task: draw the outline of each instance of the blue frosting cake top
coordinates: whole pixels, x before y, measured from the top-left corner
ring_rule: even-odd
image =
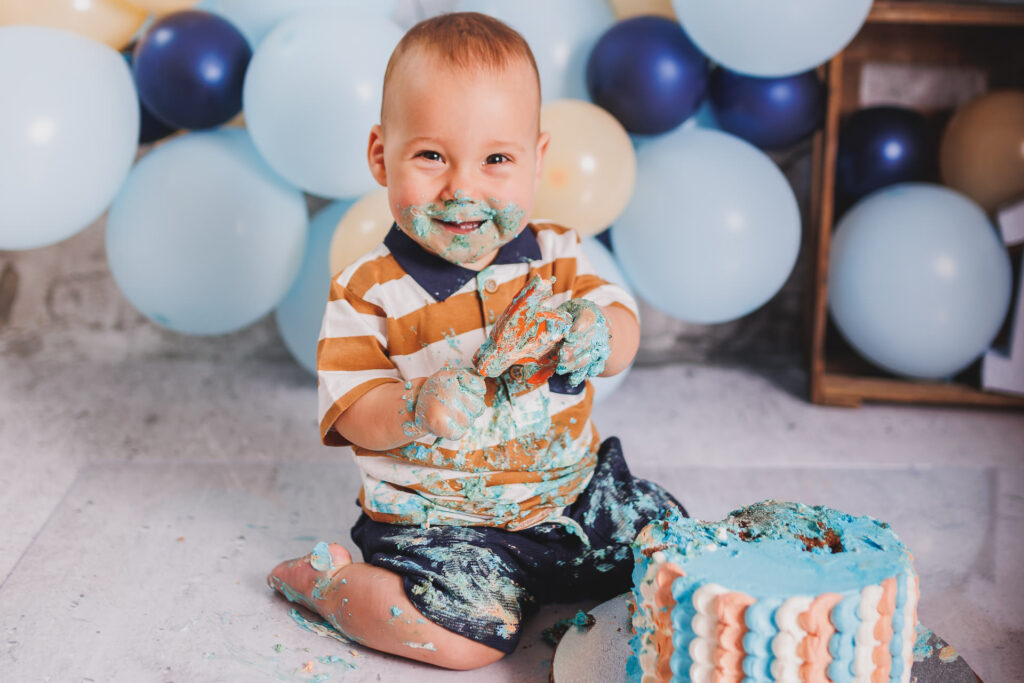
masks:
[[[686,572],[685,584],[712,582],[759,599],[792,594],[815,595],[826,592],[842,593],[880,582],[909,569],[911,560],[906,548],[886,524],[867,516],[854,516],[827,507],[768,500],[734,511],[722,522],[703,522],[684,517],[672,508],[663,520],[652,524],[643,547],[635,550],[649,557],[661,549],[668,560],[678,562]]]

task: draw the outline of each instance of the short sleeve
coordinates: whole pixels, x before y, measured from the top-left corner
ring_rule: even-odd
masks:
[[[341,276],[332,282],[317,348],[318,394],[321,440],[327,446],[351,445],[334,428],[334,423],[343,412],[370,390],[382,384],[401,381],[401,375],[387,354],[387,314],[381,307],[356,294],[343,284]]]
[[[601,307],[618,306],[632,313],[635,318],[639,319],[637,304],[635,300],[624,288],[601,277],[596,271],[584,251],[577,238],[577,249],[576,258],[577,262],[576,275],[572,287],[574,297],[586,299]]]

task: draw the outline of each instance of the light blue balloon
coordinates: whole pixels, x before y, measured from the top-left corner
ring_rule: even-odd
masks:
[[[711,106],[709,100],[705,100],[697,111],[682,123],[680,128],[684,129],[699,128],[713,130],[721,130],[715,117]],[[634,145],[634,149],[638,150],[643,146],[658,139],[661,135],[641,135],[631,134],[630,137]]]
[[[567,98],[589,100],[585,76],[586,63],[596,42],[617,21],[608,2],[589,0],[486,0],[461,0],[459,11],[475,11],[492,16],[508,24],[522,34],[531,47],[540,75],[543,102]]]
[[[944,186],[921,183],[909,183],[886,187],[862,199],[841,219],[832,238],[828,282],[829,310],[840,332],[858,352],[875,364],[894,373],[911,377],[934,379],[950,377],[968,366],[990,346],[1006,316],[1011,298],[1012,278],[1009,254],[983,210],[970,199]]]
[[[195,8],[218,14],[232,22],[245,36],[251,47],[255,49],[272,29],[282,22],[306,10],[329,8],[362,11],[390,18],[394,12],[397,0],[203,0]]]
[[[733,71],[753,76],[772,77],[788,76],[809,70],[827,61],[846,46],[863,25],[873,0],[672,0],[675,12],[686,33],[709,58]]]
[[[129,171],[138,147],[139,115],[137,96],[129,68],[118,52],[96,41],[62,30],[33,26],[0,26],[0,249],[8,250],[36,248],[63,240],[94,222],[110,204]]]
[[[736,319],[760,307],[782,287],[793,268],[799,250],[801,226],[798,203],[786,178],[768,156],[747,142],[723,132],[699,128],[679,129],[645,144],[637,153],[638,174],[633,197],[611,233],[614,251],[625,274],[643,299],[672,317],[695,323],[719,323]]]
[[[296,361],[315,375],[317,371],[316,354],[321,325],[328,299],[331,277],[329,261],[329,247],[337,225],[355,201],[343,200],[334,203],[320,210],[311,221],[308,243],[299,275],[290,289],[275,311],[276,325],[286,346]]]
[[[403,33],[391,20],[358,12],[334,10],[313,10],[296,15],[271,31],[256,50],[247,71],[243,93],[243,107],[247,125],[258,151],[286,180],[315,195],[334,198],[357,197],[377,187],[366,162],[366,147],[370,128],[379,121],[383,77],[390,54]]]
[[[612,253],[598,240],[594,236],[581,239],[582,251],[593,267],[595,272],[606,281],[619,286],[631,295],[635,296],[625,276],[618,266]],[[595,403],[602,401],[617,390],[632,368],[632,365],[616,375],[608,377],[595,377],[590,379],[595,391],[594,399]]]
[[[306,244],[308,223],[304,196],[274,173],[258,155],[245,130],[224,127],[215,131],[191,133],[158,145],[135,166],[111,207],[106,232],[107,257],[114,279],[126,297],[142,313],[160,325],[185,334],[204,335],[228,333],[251,324],[274,308],[293,283],[301,264]]]

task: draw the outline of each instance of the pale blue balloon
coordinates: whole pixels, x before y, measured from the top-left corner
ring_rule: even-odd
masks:
[[[632,296],[635,296],[626,278],[616,262],[613,254],[598,240],[594,236],[581,239],[582,251],[593,267],[595,272],[605,280],[620,287]],[[595,391],[594,399],[595,403],[602,401],[617,390],[632,368],[632,365],[616,375],[608,377],[595,377],[590,379]]]
[[[845,47],[861,28],[872,5],[872,0],[672,0],[676,15],[689,37],[712,60],[733,71],[754,76],[771,77],[787,76],[810,70],[827,61]]]
[[[257,48],[247,70],[243,94],[243,106],[247,127],[259,152],[276,171],[293,184],[312,194],[333,198],[355,198],[377,187],[367,165],[366,148],[370,129],[379,121],[383,76],[390,55],[403,33],[391,20],[358,12],[335,10],[313,10],[299,14],[274,28]]]
[[[508,24],[522,34],[531,47],[540,75],[543,102],[567,98],[589,100],[585,76],[586,63],[596,42],[617,21],[608,2],[589,0],[483,0],[462,0],[458,7],[459,11],[475,11],[492,16]]]
[[[128,300],[147,317],[163,326],[179,332],[196,335],[222,334],[245,327],[271,311],[286,293],[299,271],[306,245],[308,222],[304,196],[274,173],[258,155],[245,130],[224,127],[215,131],[191,133],[168,141],[154,148],[133,168],[110,210],[106,234],[107,256],[114,279]]]
[[[100,216],[113,199],[130,168],[138,147],[139,113],[137,97],[130,70],[119,53],[105,45],[67,31],[37,26],[0,26],[0,250],[36,248],[58,242],[85,228]]]
[[[680,128],[684,129],[699,128],[713,130],[721,130],[715,117],[711,106],[709,100],[705,100],[697,111],[682,123]],[[643,146],[658,139],[661,135],[641,135],[631,134],[630,137],[634,145],[634,149],[638,150]]]
[[[312,373],[316,374],[316,353],[322,321],[328,299],[331,277],[329,261],[329,250],[331,241],[338,223],[354,202],[349,200],[335,202],[320,210],[310,222],[308,243],[299,275],[290,289],[275,311],[276,324],[283,341],[295,360]]]
[[[677,130],[648,142],[637,151],[638,174],[633,197],[612,231],[613,249],[624,272],[643,299],[672,317],[695,323],[721,323],[744,316],[764,304],[783,286],[793,267],[799,250],[801,227],[798,203],[787,180],[770,158],[746,141],[720,131],[692,128]]]
[[[889,186],[862,199],[839,222],[831,243],[828,282],[829,309],[839,331],[855,349],[873,363],[896,374],[925,379],[947,378],[966,368],[989,347],[1003,323],[1010,305],[1012,281],[1009,253],[983,210],[968,198],[948,188],[921,182]]]
[[[362,11],[389,18],[394,14],[397,0],[203,0],[195,8],[218,14],[232,22],[245,36],[251,47],[256,48],[271,30],[284,21],[306,10],[325,8]]]

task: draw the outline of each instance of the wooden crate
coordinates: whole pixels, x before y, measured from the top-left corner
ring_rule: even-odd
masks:
[[[860,108],[860,83],[863,66],[868,62],[978,68],[985,71],[989,88],[1024,86],[1024,7],[998,4],[876,0],[863,28],[845,50],[820,69],[828,87],[825,123],[814,139],[810,237],[813,251],[812,278],[808,288],[808,353],[811,401],[818,404],[856,406],[865,401],[936,403],[988,406],[1024,407],[1024,397],[984,391],[979,388],[977,363],[950,382],[918,381],[895,377],[870,365],[848,346],[827,316],[827,282],[830,241],[835,222],[844,208],[835,202],[835,171],[840,123],[843,117]],[[922,111],[937,129],[953,111]]]

